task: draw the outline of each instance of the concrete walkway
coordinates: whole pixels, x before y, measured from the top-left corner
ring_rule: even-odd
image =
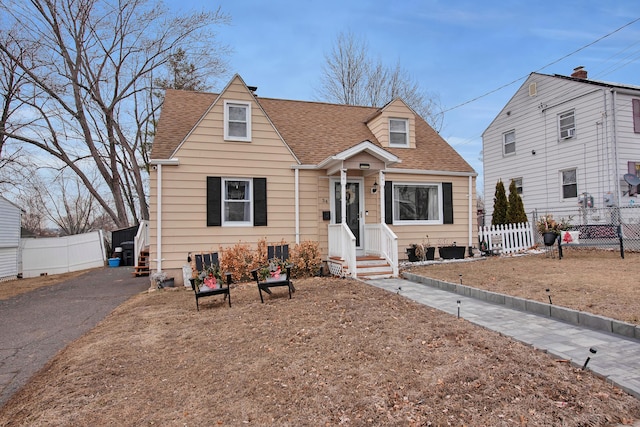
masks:
[[[458,301],[460,301],[460,317],[468,321],[530,345],[537,349],[544,350],[556,358],[570,360],[573,365],[582,367],[589,356],[587,368],[634,396],[640,399],[640,340],[612,333],[599,331],[549,317],[513,309],[501,304],[496,304],[413,281],[400,279],[380,279],[367,281],[370,284],[456,316],[458,315]],[[589,349],[596,349],[596,354],[592,353]]]
[[[132,277],[133,267],[95,269],[68,281],[55,285],[44,287],[0,302],[0,407],[59,351],[94,327],[114,309],[132,296],[149,288],[149,277]],[[11,286],[12,282],[3,282],[0,286]]]

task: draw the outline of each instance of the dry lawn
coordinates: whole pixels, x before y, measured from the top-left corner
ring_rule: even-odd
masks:
[[[261,305],[255,284],[238,284],[232,291],[233,304],[230,309],[220,296],[202,300],[201,311],[197,313],[192,292],[182,288],[139,294],[118,308],[93,330],[61,352],[0,410],[0,425],[198,425],[317,426],[328,425],[539,426],[603,426],[632,423],[640,417],[640,402],[591,374],[493,332],[371,286],[352,280],[316,278],[296,281],[296,292],[290,301],[281,287]],[[458,281],[461,273],[465,284],[474,285],[471,277],[485,267],[494,273],[489,283],[503,284],[502,274],[515,275],[520,285],[510,285],[518,291],[525,287],[537,300],[546,298],[544,287],[550,286],[558,304],[565,298],[598,307],[602,305],[584,286],[573,281],[549,282],[550,269],[554,278],[581,274],[586,262],[595,273],[586,276],[593,282],[598,263],[616,271],[621,282],[632,278],[621,274],[613,257],[568,255],[561,261],[536,256],[421,267],[426,273]],[[606,300],[618,302],[621,313],[637,294],[611,298],[611,294],[622,293],[615,280],[604,281]],[[545,270],[541,290],[528,283]],[[627,258],[626,263],[637,266],[637,260]]]
[[[412,273],[456,283],[462,279],[464,285],[524,298],[545,302],[549,301],[548,289],[553,304],[608,317],[640,325],[640,253],[626,252],[623,260],[618,252],[605,250],[568,248],[563,250],[564,257],[561,259],[548,257],[547,254],[507,257],[489,257],[478,261],[425,265],[406,268]]]

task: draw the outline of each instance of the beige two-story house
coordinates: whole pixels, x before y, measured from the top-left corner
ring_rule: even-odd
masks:
[[[412,242],[422,242],[428,236],[433,245],[443,240],[462,246],[472,246],[476,237],[475,200],[475,172],[465,160],[419,116],[399,98],[380,108],[262,98],[236,74],[220,94],[167,90],[152,150],[150,189],[150,255],[153,269],[179,271],[189,252],[217,251],[240,242],[255,245],[261,237],[275,243],[284,240],[292,245],[304,241],[317,241],[332,273],[356,276],[356,258],[366,255],[379,257],[387,262],[396,274],[399,261],[406,258],[405,249]]]

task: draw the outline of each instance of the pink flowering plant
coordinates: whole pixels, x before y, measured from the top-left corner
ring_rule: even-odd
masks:
[[[220,269],[218,265],[208,265],[204,270],[200,272],[196,278],[196,283],[199,287],[201,291],[206,290],[219,288],[222,283],[222,275]]]

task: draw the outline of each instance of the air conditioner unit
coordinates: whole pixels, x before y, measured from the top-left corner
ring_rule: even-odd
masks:
[[[572,129],[567,129],[565,135],[561,137],[563,138],[561,139],[566,139],[571,138],[575,136],[575,128],[570,128]]]

